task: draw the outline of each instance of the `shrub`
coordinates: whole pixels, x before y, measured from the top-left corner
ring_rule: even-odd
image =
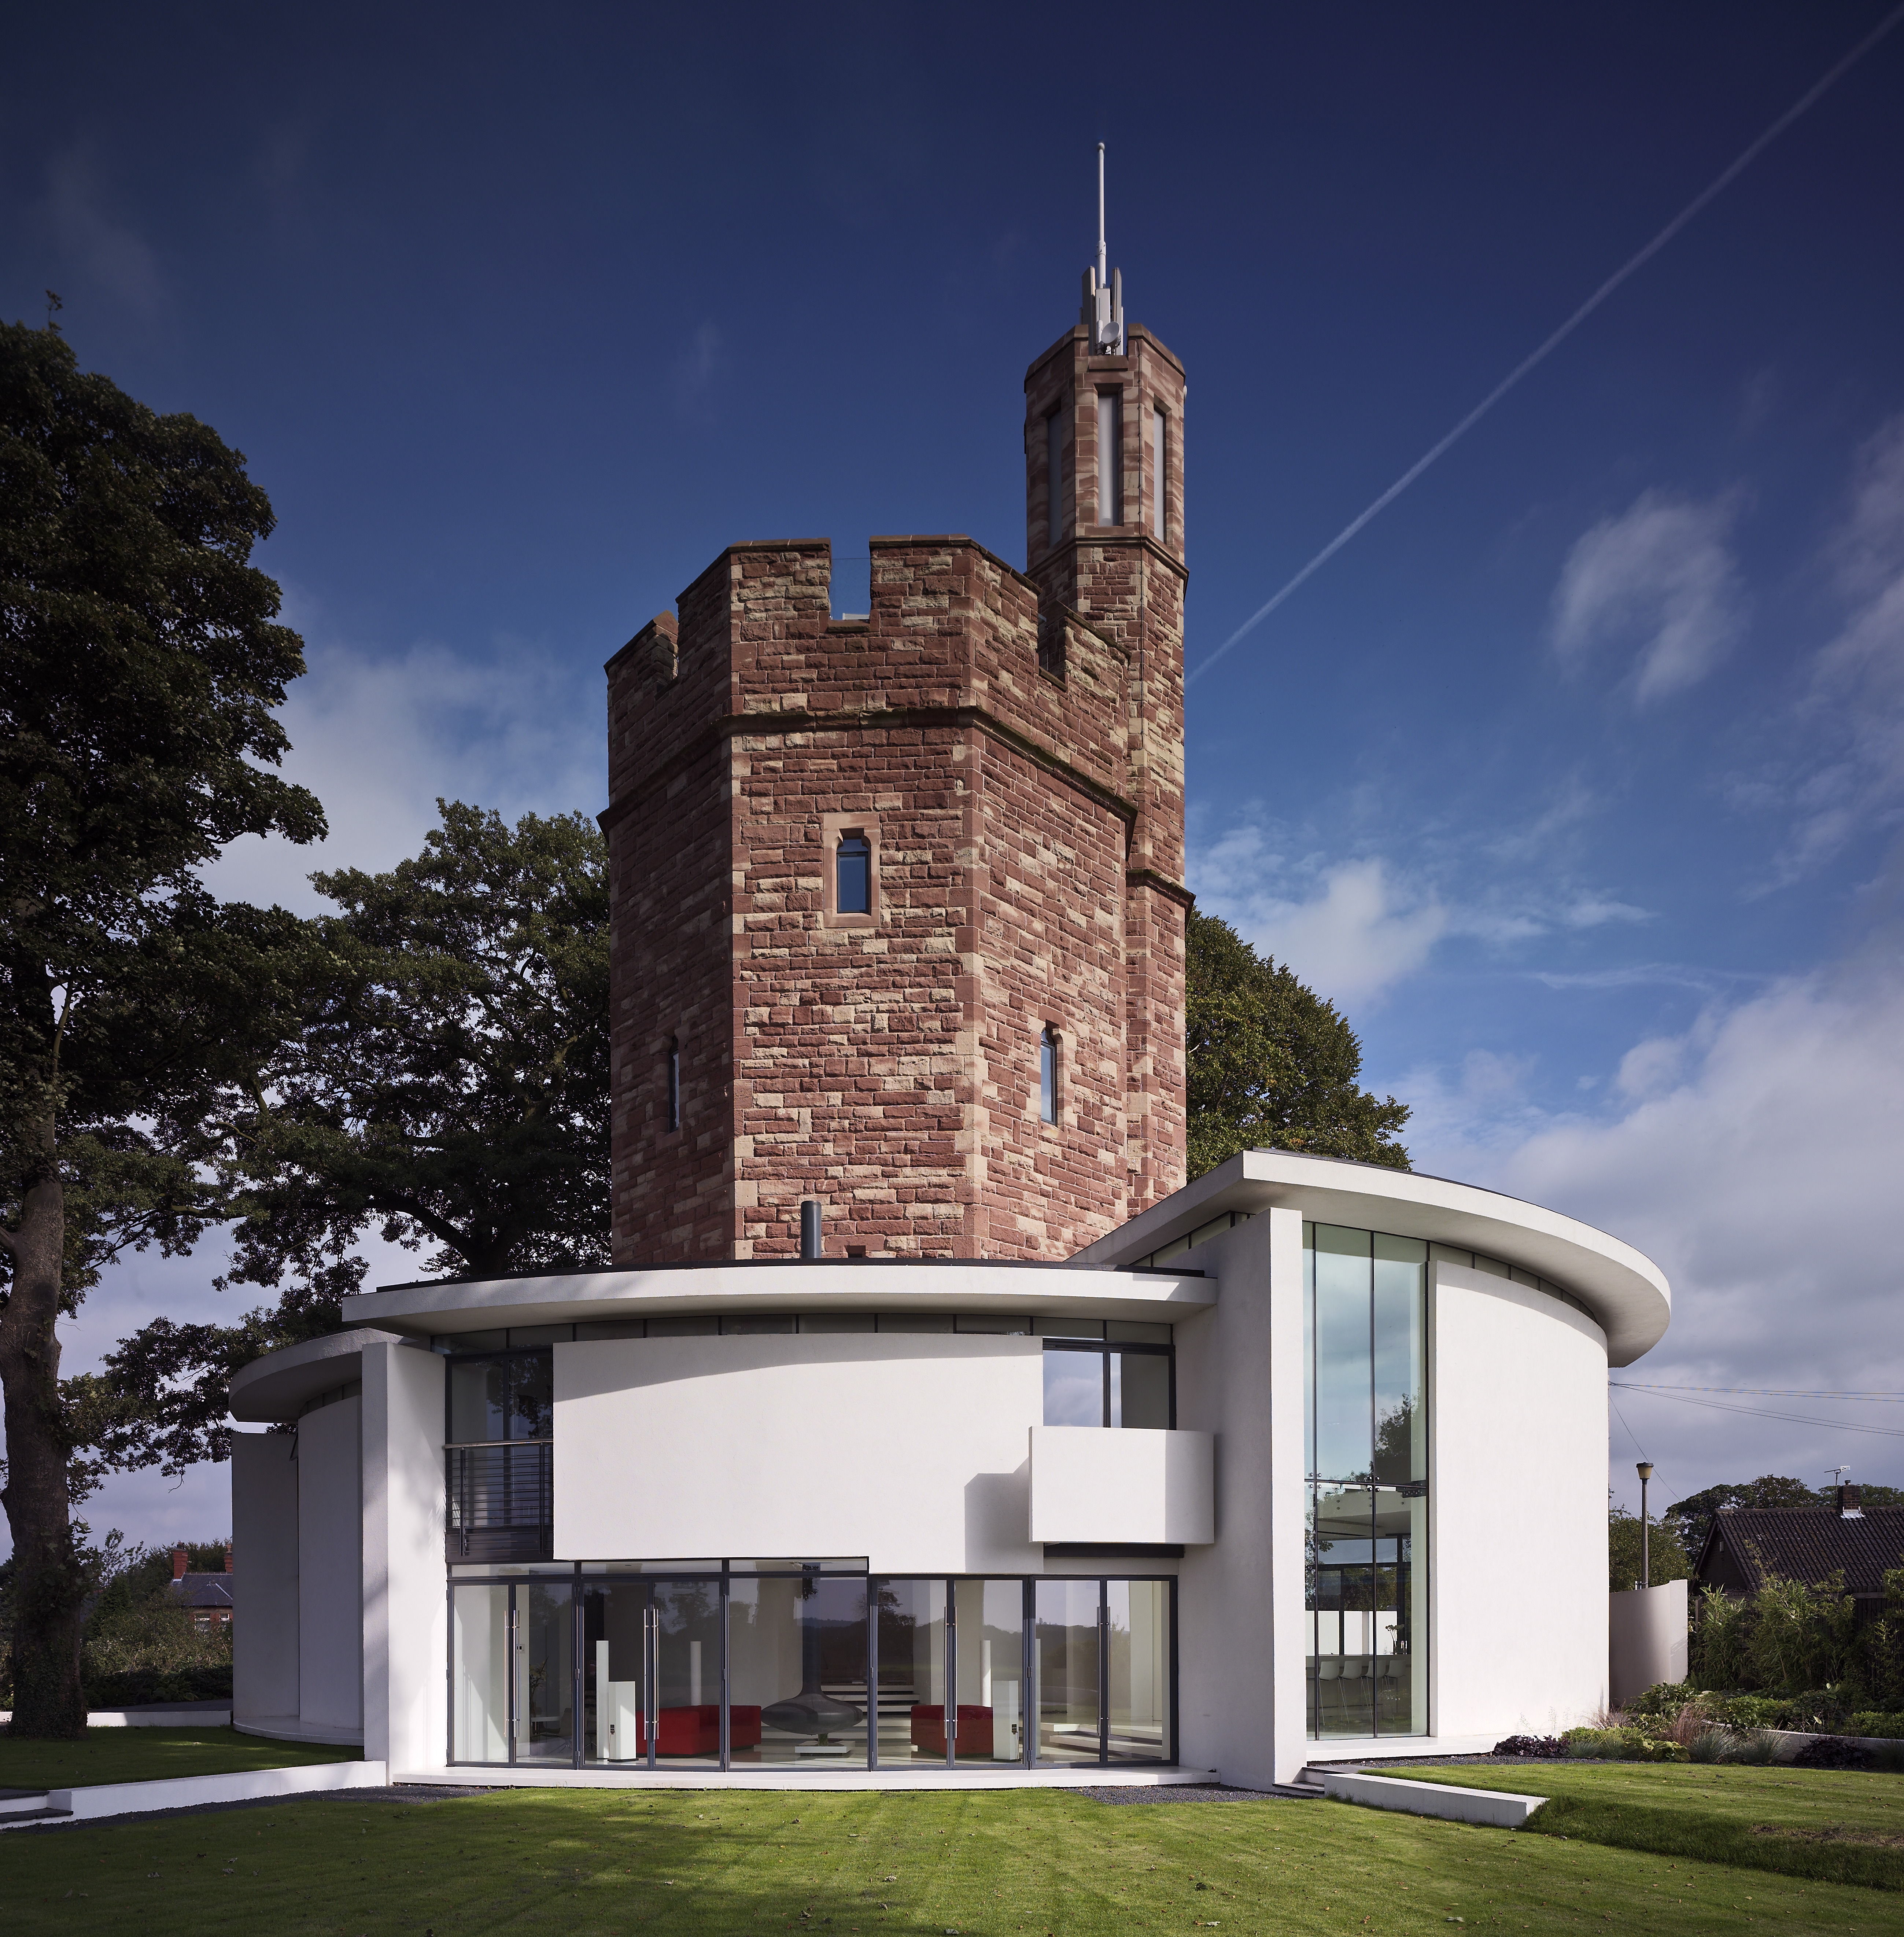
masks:
[[[1666,1737],[1648,1734],[1638,1728],[1630,1726],[1610,1729],[1579,1727],[1566,1732],[1564,1753],[1570,1758],[1651,1762],[1685,1762],[1691,1759],[1687,1745]]]
[[[1691,1681],[1654,1684],[1626,1705],[1626,1713],[1631,1717],[1645,1717],[1676,1715],[1689,1704],[1697,1702],[1698,1692]]]
[[[1505,1738],[1494,1745],[1493,1754],[1520,1757],[1555,1759],[1563,1757],[1569,1753],[1566,1739],[1560,1737],[1517,1735]]]
[[[1825,1735],[1806,1745],[1792,1759],[1793,1766],[1831,1769],[1869,1769],[1875,1760],[1870,1751],[1842,1736]]]
[[[1839,1572],[1817,1585],[1777,1578],[1770,1578],[1751,1598],[1751,1619],[1744,1645],[1747,1684],[1769,1690],[1809,1690],[1843,1680],[1852,1658],[1854,1602],[1844,1591],[1843,1576]]]
[[[1875,1711],[1860,1711],[1849,1715],[1845,1732],[1852,1735],[1873,1738],[1904,1738],[1904,1712]]]
[[[1763,1729],[1784,1726],[1783,1719],[1790,1705],[1784,1698],[1744,1694],[1724,1695],[1709,1694],[1701,1698],[1701,1707],[1716,1721],[1735,1730]]]
[[[1696,1598],[1690,1651],[1694,1678],[1705,1689],[1737,1689],[1745,1683],[1747,1669],[1745,1642],[1751,1621],[1748,1602],[1730,1596],[1715,1587],[1707,1587]]]

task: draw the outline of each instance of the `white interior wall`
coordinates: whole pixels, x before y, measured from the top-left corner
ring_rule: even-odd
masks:
[[[1535,1290],[1448,1263],[1431,1268],[1430,1481],[1432,1724],[1438,1736],[1554,1733],[1587,1719],[1606,1702],[1609,1657],[1606,1545],[1606,1352],[1604,1333],[1582,1313]]]
[[[318,1408],[301,1418],[297,1426],[297,1514],[300,1720],[306,1724],[348,1730],[360,1728],[362,1719],[362,1647],[361,1441],[362,1402],[356,1396]]]
[[[298,1474],[290,1433],[235,1432],[232,1451],[232,1523],[235,1571],[233,1575],[233,1711],[239,1721],[296,1717],[300,1702]]]
[[[1029,1542],[1028,1429],[1043,1418],[1043,1346],[1039,1338],[961,1335],[840,1334],[619,1340],[555,1345],[555,1554],[558,1558],[867,1555],[876,1570],[898,1572],[1036,1571],[1042,1556]]]
[[[368,1344],[363,1352],[363,1676],[366,1755],[407,1770],[442,1766],[446,1757],[443,1695],[446,1666],[444,1432],[446,1361],[434,1353],[402,1344]]]

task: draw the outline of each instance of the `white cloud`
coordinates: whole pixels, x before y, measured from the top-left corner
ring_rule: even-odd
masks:
[[[1745,601],[1727,541],[1739,504],[1732,493],[1706,504],[1648,490],[1621,516],[1603,520],[1579,539],[1569,554],[1552,602],[1551,635],[1554,651],[1565,664],[1578,667],[1594,650],[1610,645],[1630,651],[1634,700],[1642,705],[1685,689],[1708,675],[1744,629]]]
[[[1904,1234],[1898,1180],[1904,1173],[1904,973],[1892,944],[1833,972],[1782,982],[1734,1005],[1714,1005],[1684,1034],[1637,1043],[1620,1062],[1613,1117],[1532,1117],[1512,1088],[1491,1093],[1485,1081],[1431,1083],[1408,1141],[1421,1169],[1470,1178],[1575,1214],[1636,1244],[1660,1263],[1673,1285],[1675,1316],[1665,1341],[1638,1367],[1615,1378],[1732,1387],[1904,1391]],[[1904,1409],[1742,1396],[1724,1402],[1847,1423],[1820,1428],[1708,1411],[1644,1395],[1615,1394],[1621,1413],[1661,1466],[1669,1497],[1721,1480],[1784,1471],[1819,1484],[1826,1466],[1844,1459],[1868,1478],[1904,1484],[1904,1440],[1851,1431],[1851,1425],[1904,1426]],[[1618,1435],[1618,1477],[1635,1454]]]
[[[1191,881],[1203,907],[1228,920],[1255,946],[1285,963],[1320,993],[1342,1004],[1369,1000],[1421,966],[1449,925],[1448,913],[1431,894],[1414,894],[1397,883],[1382,859],[1362,859],[1319,868],[1312,864],[1291,868],[1270,851],[1261,828],[1246,826],[1232,829],[1194,858]],[[1310,893],[1294,896],[1277,886],[1293,875]]]
[[[1794,823],[1775,865],[1775,878],[1781,884],[1802,878],[1834,854],[1872,820],[1891,817],[1904,797],[1904,415],[1883,426],[1859,453],[1848,513],[1831,548],[1839,588],[1850,603],[1845,623],[1817,659],[1802,717],[1815,740],[1810,765],[1800,769],[1790,796]]]
[[[396,658],[380,658],[335,644],[309,650],[310,673],[292,685],[282,717],[292,745],[283,771],[317,793],[331,830],[322,845],[301,849],[279,838],[236,841],[207,875],[215,892],[229,898],[277,902],[306,912],[323,905],[304,881],[312,870],[350,865],[380,870],[419,850],[440,796],[496,808],[511,818],[525,811],[595,811],[604,802],[603,702],[596,681],[550,667],[545,656],[522,650],[480,663],[437,645],[419,645]]]
[[[1588,895],[1579,897],[1560,911],[1560,919],[1566,926],[1588,929],[1612,923],[1641,923],[1654,919],[1652,911],[1609,898]]]

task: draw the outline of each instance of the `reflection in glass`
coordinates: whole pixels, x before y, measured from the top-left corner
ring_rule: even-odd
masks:
[[[552,1433],[552,1354],[546,1350],[507,1354],[492,1358],[452,1360],[449,1369],[451,1444],[480,1444],[503,1441],[548,1438]]]
[[[509,1587],[506,1585],[456,1586],[453,1593],[452,1760],[498,1763],[508,1760]]]
[[[1104,1353],[1099,1349],[1076,1350],[1047,1343],[1043,1354],[1044,1400],[1043,1422],[1046,1425],[1101,1427],[1104,1423]]]
[[[571,1584],[531,1580],[517,1584],[516,1593],[516,1760],[573,1761],[575,1746]]]
[[[954,1584],[955,1703],[955,1759],[959,1762],[1021,1762],[1023,1758],[1023,1585],[1019,1579],[962,1580]]]
[[[1170,1633],[1169,1589],[1167,1581],[1106,1581],[1105,1634],[1106,1652],[1107,1756],[1110,1761],[1167,1760],[1169,1752]]]
[[[655,1759],[674,1763],[716,1763],[719,1757],[721,1680],[720,1592],[718,1581],[654,1581],[651,1585]]]
[[[946,1697],[946,1582],[942,1578],[883,1580],[876,1583],[878,1666],[878,1756],[882,1767],[917,1762],[944,1762],[947,1754],[944,1705]]]
[[[1170,1428],[1170,1360],[1165,1353],[1113,1350],[1110,1354],[1110,1426],[1118,1427],[1163,1430]]]
[[[1306,1226],[1306,1421],[1309,1479],[1306,1520],[1309,1733],[1324,1738],[1418,1734],[1427,1732],[1425,1317],[1427,1247],[1421,1241],[1317,1224]]]
[[[1040,1581],[1035,1582],[1034,1652],[1037,1711],[1037,1759],[1041,1763],[1098,1761],[1102,1755],[1099,1684],[1100,1585],[1096,1581]]]
[[[646,1760],[645,1714],[646,1587],[637,1581],[623,1581],[611,1585],[586,1584],[583,1592],[584,1678],[583,1721],[585,1757],[600,1763]]]
[[[867,1583],[863,1578],[822,1575],[816,1568],[797,1576],[737,1578],[731,1581],[728,1615],[731,1760],[734,1766],[865,1766],[867,1755],[866,1631]]]

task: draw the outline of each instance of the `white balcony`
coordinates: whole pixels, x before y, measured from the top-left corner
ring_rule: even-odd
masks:
[[[1214,1540],[1213,1435],[1202,1432],[1039,1426],[1031,1429],[1031,1538],[1034,1543],[1087,1543],[1146,1545],[1208,1544]]]

